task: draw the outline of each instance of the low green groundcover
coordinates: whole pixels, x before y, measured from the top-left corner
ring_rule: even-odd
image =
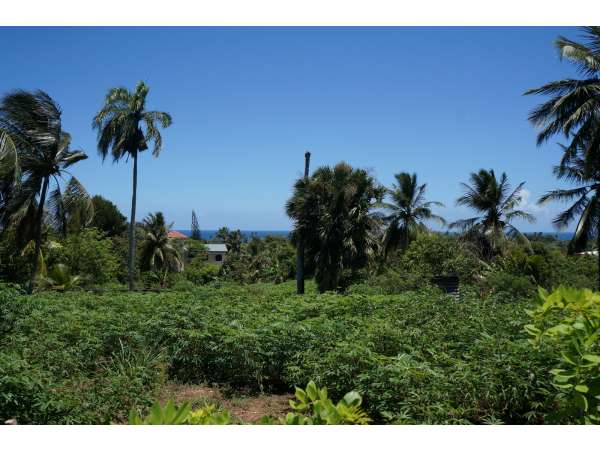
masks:
[[[139,293],[41,293],[27,298],[6,287],[0,293],[0,420],[16,417],[19,423],[99,423],[126,422],[130,410],[146,410],[154,402],[158,390],[167,380],[185,383],[216,383],[271,392],[294,392],[294,386],[305,386],[311,380],[327,389],[332,398],[341,398],[350,390],[362,394],[363,408],[376,423],[542,423],[553,408],[548,371],[557,364],[554,356],[543,349],[532,348],[523,329],[530,319],[524,311],[532,306],[529,300],[507,302],[490,299],[483,300],[466,289],[458,299],[433,291],[411,292],[395,295],[330,294],[295,296],[293,283],[273,285],[202,287],[190,292]]]

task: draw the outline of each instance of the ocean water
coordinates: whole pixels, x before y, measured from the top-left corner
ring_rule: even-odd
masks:
[[[574,233],[572,232],[541,232],[541,234],[551,236],[558,240],[563,241],[567,241],[572,239]],[[528,233],[524,233],[527,235],[534,234],[532,233],[526,232]]]
[[[288,237],[290,232],[291,231],[285,230],[240,230],[244,238],[250,239],[253,234],[260,238],[263,238],[270,235],[275,236]],[[202,239],[209,240],[213,239],[216,234],[218,230],[201,230],[201,235]],[[192,231],[188,229],[183,230],[176,230],[190,237]]]
[[[288,230],[240,230],[243,236],[248,240],[253,234],[260,238],[263,238],[269,235],[274,236],[289,237],[290,231]],[[553,236],[556,240],[567,241],[573,237],[573,232],[540,232],[544,235]],[[217,230],[201,230],[201,237],[206,240],[210,240],[213,239],[217,232]],[[191,236],[191,230],[187,229],[182,230],[176,230],[188,236]],[[534,233],[527,232],[528,235]]]

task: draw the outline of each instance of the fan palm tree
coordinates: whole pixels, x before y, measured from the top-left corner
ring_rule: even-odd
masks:
[[[93,127],[98,130],[98,151],[104,160],[110,151],[114,162],[131,157],[133,161],[133,182],[131,212],[129,227],[128,271],[129,290],[134,289],[135,239],[135,221],[137,186],[138,157],[140,152],[147,150],[150,142],[154,144],[152,153],[155,158],[160,154],[162,147],[162,138],[158,128],[159,124],[163,128],[170,126],[172,122],[171,116],[165,112],[153,111],[146,111],[146,99],[149,89],[143,82],[139,82],[134,91],[130,91],[123,87],[110,89],[106,96],[104,104],[93,120]]]
[[[573,63],[578,70],[586,78],[580,79],[565,79],[548,83],[540,87],[526,91],[524,95],[539,94],[552,96],[549,100],[541,104],[531,111],[529,119],[540,130],[537,137],[537,142],[539,146],[553,136],[560,134],[571,138],[571,142],[564,149],[563,162],[568,163],[570,158],[577,157],[582,150],[584,155],[600,152],[600,80],[598,76],[600,72],[600,27],[596,26],[583,27],[583,43],[573,41],[561,36],[554,42],[561,59],[566,59]],[[584,157],[586,164],[591,163]]]
[[[315,278],[320,292],[339,288],[345,271],[353,272],[366,266],[377,252],[379,240],[377,232],[381,223],[381,217],[372,211],[376,204],[381,201],[384,191],[365,170],[355,169],[345,163],[339,163],[334,168],[322,167],[316,170],[311,177],[296,180],[293,194],[286,204],[286,212],[295,222],[292,240],[297,246],[299,233],[305,246],[307,267],[314,268]]]
[[[143,227],[145,235],[142,243],[141,256],[141,260],[142,270],[152,270],[161,275],[161,285],[163,285],[168,272],[180,272],[183,268],[183,263],[179,252],[172,242],[168,235],[172,225],[166,225],[162,212],[148,215],[143,222]]]
[[[390,251],[400,247],[405,250],[418,232],[428,230],[424,222],[431,219],[441,225],[445,225],[445,220],[440,216],[433,213],[431,207],[436,206],[444,206],[441,202],[425,201],[426,184],[417,185],[417,175],[403,172],[395,175],[397,184],[393,184],[393,188],[386,190],[392,202],[384,202],[380,205],[391,213],[383,218],[388,225],[383,237],[384,259]]]
[[[521,183],[511,192],[507,175],[503,173],[498,181],[493,170],[481,170],[470,175],[471,184],[462,183],[465,194],[457,199],[456,204],[462,206],[467,206],[477,211],[480,215],[451,223],[449,227],[478,233],[487,238],[496,252],[505,235],[517,239],[529,246],[529,240],[515,227],[510,223],[515,219],[523,219],[531,222],[535,222],[534,216],[522,210],[516,209],[522,201],[522,189],[525,183]]]
[[[577,219],[577,224],[574,235],[569,243],[568,250],[570,254],[584,250],[591,239],[596,238],[596,243],[599,253],[598,257],[599,291],[600,289],[600,168],[599,160],[590,166],[589,161],[589,155],[586,159],[580,154],[585,152],[585,147],[579,151],[580,155],[570,158],[569,162],[564,162],[554,168],[554,172],[558,179],[564,179],[578,185],[572,189],[558,189],[548,192],[540,198],[539,203],[544,204],[551,201],[560,201],[565,202],[574,201],[571,206],[557,216],[553,221],[555,227],[562,230]]]
[[[26,236],[25,241],[32,235],[35,243],[32,272],[27,292],[32,293],[37,272],[40,251],[42,222],[49,185],[52,180],[58,184],[60,179],[73,164],[87,158],[86,154],[79,150],[70,150],[71,136],[62,130],[61,111],[57,103],[46,93],[39,90],[32,92],[18,90],[4,96],[0,102],[0,126],[5,136],[10,136],[11,144],[5,139],[0,156],[0,175],[9,182],[4,187],[2,211],[3,226],[16,225],[22,238]],[[82,197],[84,192],[78,192],[77,196]]]

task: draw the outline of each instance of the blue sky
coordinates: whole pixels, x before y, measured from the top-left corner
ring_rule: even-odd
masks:
[[[543,98],[521,96],[526,89],[575,74],[572,66],[559,60],[552,44],[559,33],[576,39],[580,33],[574,28],[419,28],[0,28],[3,50],[0,94],[15,88],[44,89],[63,107],[63,127],[72,134],[74,146],[84,149],[90,157],[73,169],[90,193],[108,197],[128,216],[131,192],[131,164],[102,162],[96,153],[96,134],[90,123],[109,87],[117,86],[133,87],[139,79],[151,86],[147,107],[170,112],[175,123],[163,133],[164,149],[158,160],[145,153],[140,160],[138,218],[160,209],[177,228],[189,228],[191,210],[196,209],[201,228],[289,229],[291,225],[283,210],[294,180],[302,172],[304,150],[312,150],[311,168],[344,160],[356,166],[370,169],[381,183],[390,186],[395,172],[416,171],[421,182],[428,182],[428,198],[446,203],[439,212],[451,221],[472,215],[471,211],[453,205],[470,173],[484,167],[506,172],[514,185],[526,180],[526,206],[538,219],[538,224],[515,223],[525,231],[552,230],[551,219],[562,205],[539,208],[534,203],[542,193],[557,186],[550,169],[559,159],[558,139],[538,149],[535,144],[535,131],[526,120],[529,110]]]

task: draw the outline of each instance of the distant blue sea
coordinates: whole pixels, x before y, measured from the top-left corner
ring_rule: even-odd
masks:
[[[573,236],[573,232],[543,232],[540,234],[551,236],[558,240],[562,241],[566,241],[570,240]],[[527,232],[523,234],[530,235],[535,234],[533,233]]]
[[[291,231],[283,230],[240,230],[243,236],[248,239],[253,235],[255,235],[260,238],[263,238],[269,235],[276,236],[288,237]],[[573,232],[540,232],[544,235],[553,236],[556,240],[567,241],[573,237]],[[206,240],[210,240],[213,239],[217,232],[217,230],[201,230],[201,237]],[[188,236],[191,236],[191,230],[176,230]],[[535,233],[529,232],[524,233],[530,235]]]
[[[290,232],[286,230],[240,230],[245,239],[250,239],[253,234],[260,238],[263,238],[270,235],[273,236],[277,236],[288,237]],[[213,239],[216,234],[218,230],[201,230],[201,235],[202,239],[209,240]],[[191,230],[183,230],[179,230],[175,230],[189,236],[191,235]]]

